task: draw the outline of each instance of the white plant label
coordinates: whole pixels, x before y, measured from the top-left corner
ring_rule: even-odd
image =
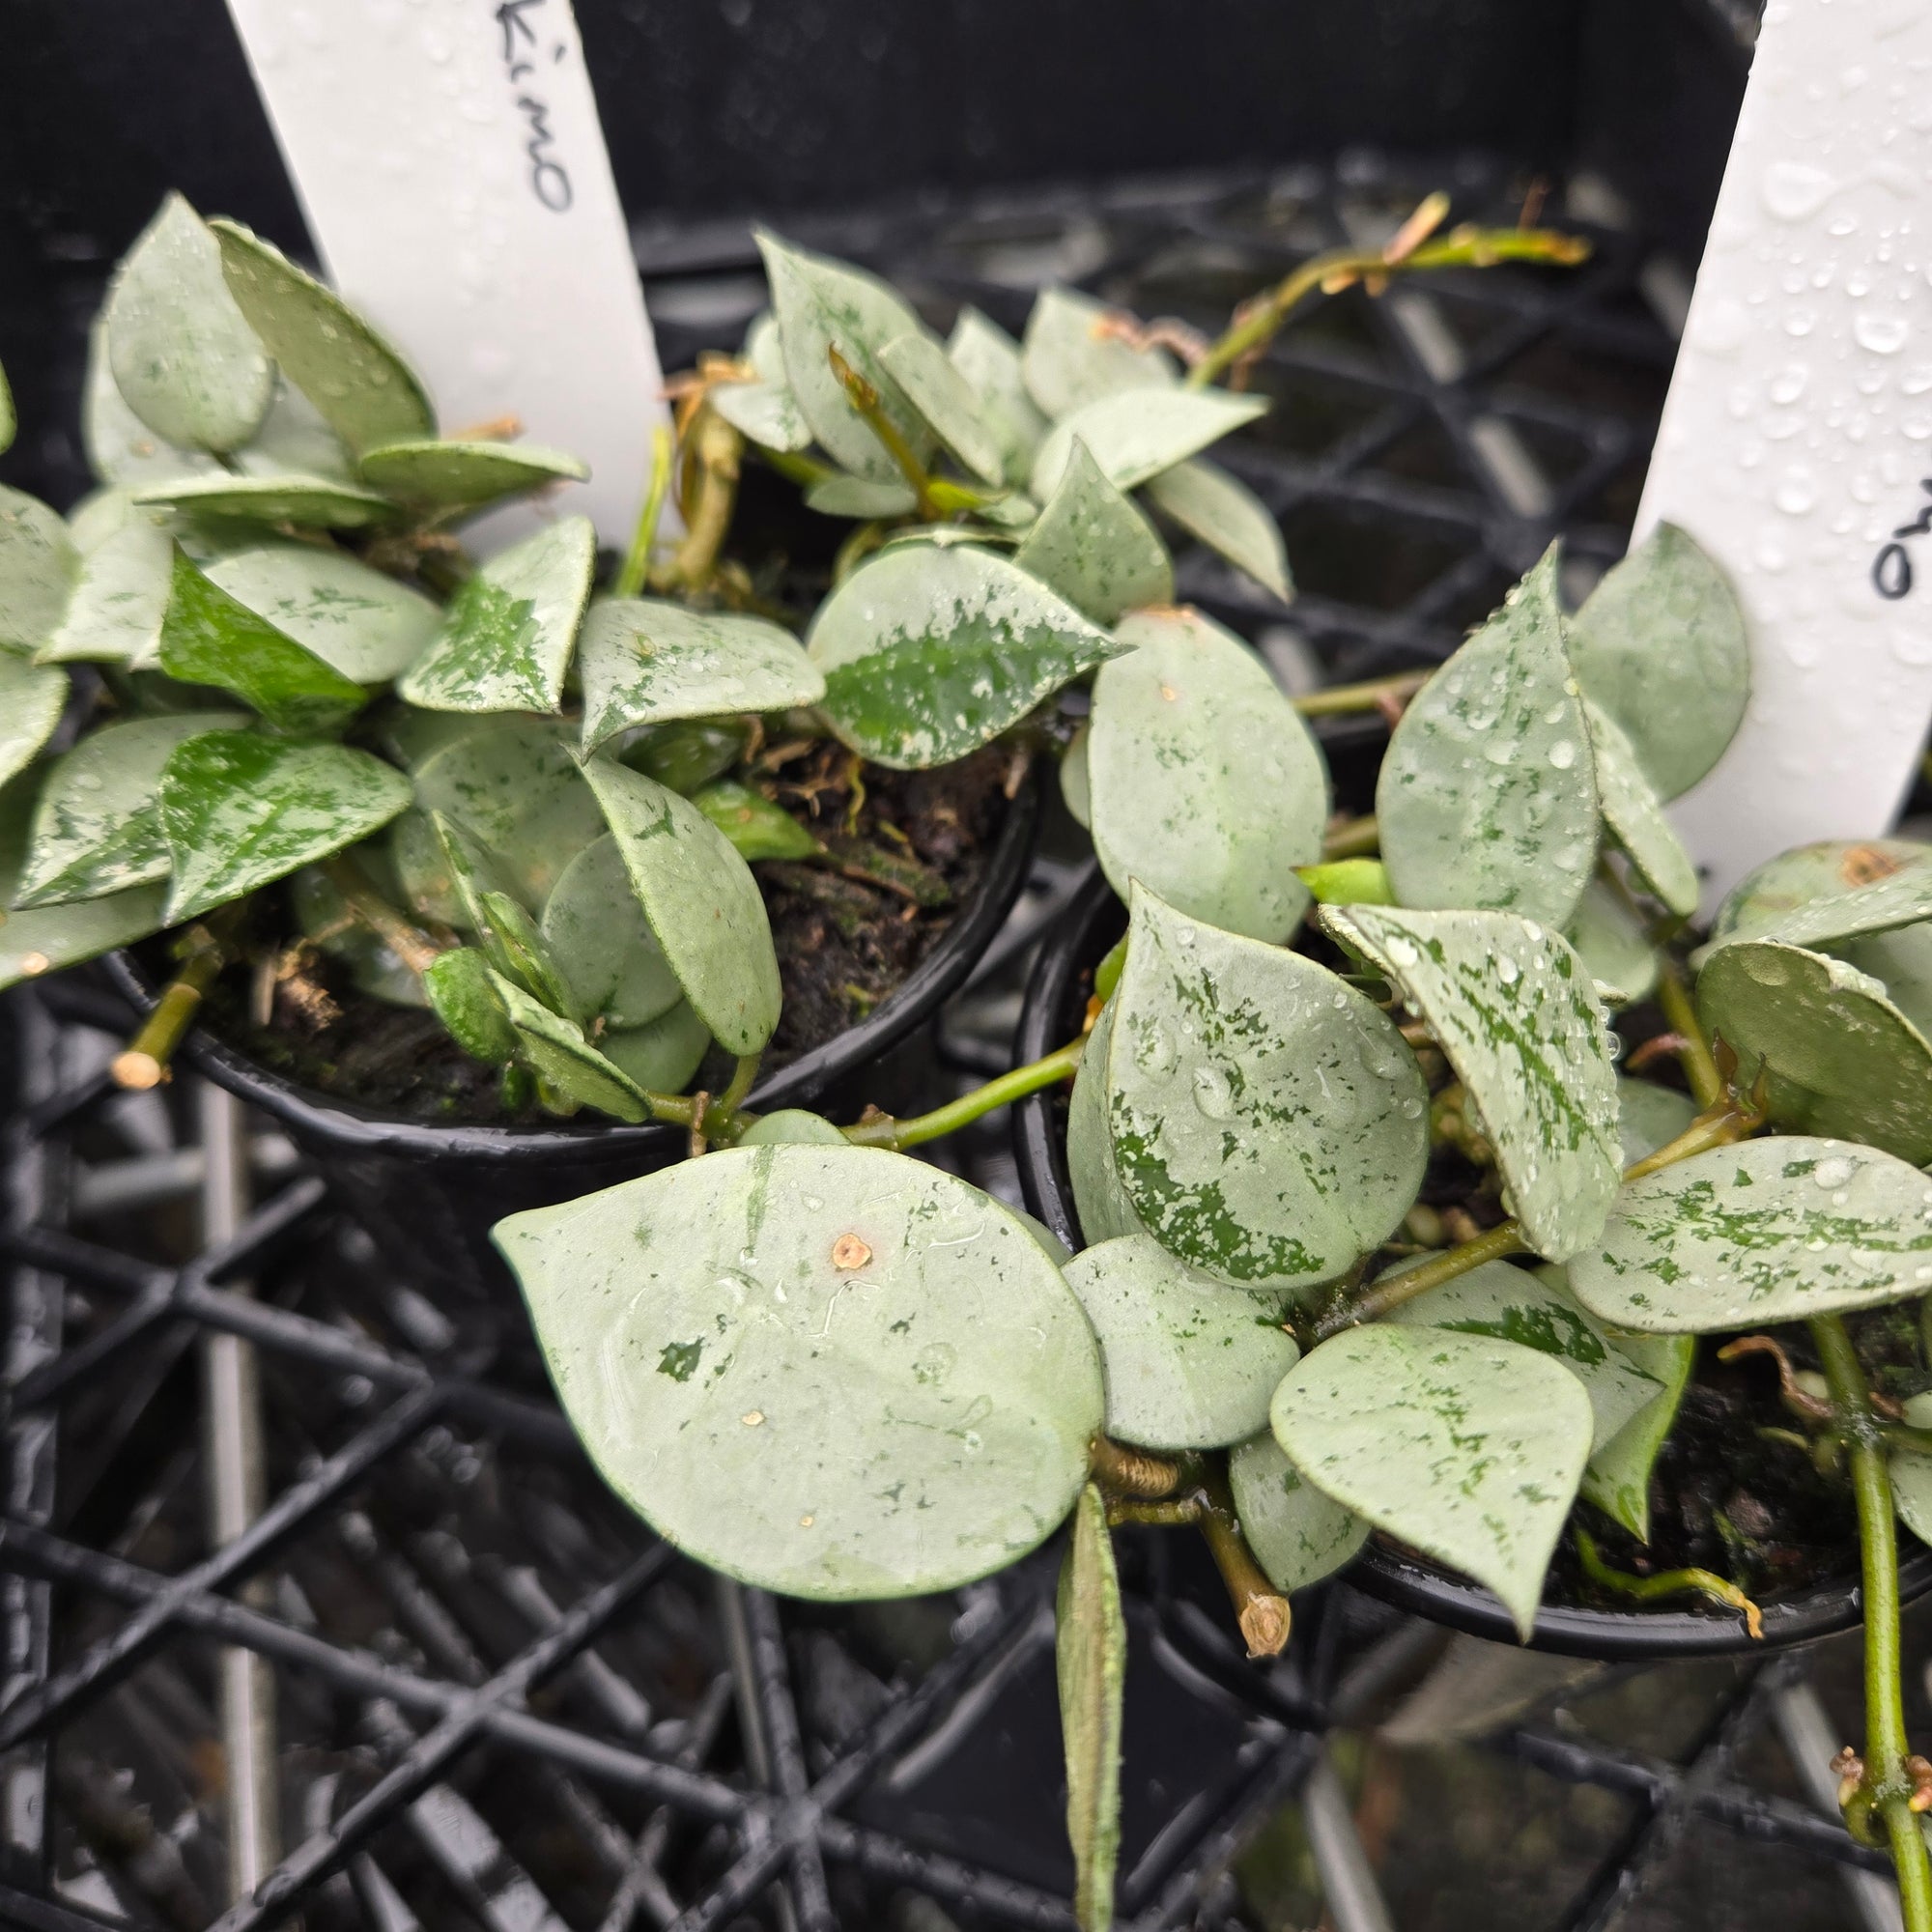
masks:
[[[485,551],[565,509],[590,514],[605,544],[627,545],[644,495],[654,424],[667,420],[661,369],[569,0],[228,0],[329,280],[397,343],[426,380],[446,433],[515,415],[527,441],[566,450],[588,464],[592,478],[535,504],[496,513],[470,531]]]
[[[1889,827],[1907,790],[1932,718],[1932,5],[1926,0],[1775,0],[1768,6],[1638,519],[1638,535],[1662,519],[1682,525],[1722,563],[1743,598],[1750,623],[1753,689],[1743,727],[1719,766],[1675,808],[1685,837],[1719,894],[1763,859],[1809,839],[1873,837]]]

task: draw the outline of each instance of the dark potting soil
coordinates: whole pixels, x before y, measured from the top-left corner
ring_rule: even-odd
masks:
[[[1008,750],[994,747],[938,771],[898,773],[863,765],[855,775],[850,755],[834,744],[776,746],[739,772],[833,849],[834,863],[759,862],[753,865],[772,927],[782,985],[782,1014],[762,1065],[773,1071],[840,1035],[890,997],[922,962],[977,892],[1021,766]],[[307,1089],[391,1115],[448,1123],[544,1124],[554,1118],[532,1106],[507,1114],[500,1105],[498,1070],[464,1055],[427,1009],[393,1005],[358,991],[343,963],[327,954],[308,953],[298,976],[278,982],[269,1025],[261,1025],[250,1009],[250,975],[238,970],[224,976],[206,1001],[205,1023],[250,1060]],[[714,1048],[696,1083],[715,1092],[729,1077],[729,1061]],[[164,979],[171,965],[158,946],[146,955],[150,970]],[[287,935],[263,933],[262,952],[272,958]]]

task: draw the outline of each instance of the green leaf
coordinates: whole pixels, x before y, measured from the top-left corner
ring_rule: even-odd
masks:
[[[475,925],[478,941],[495,970],[537,998],[544,1006],[577,1023],[579,1017],[562,976],[534,922],[514,897],[499,891],[485,891],[478,895]]]
[[[1847,863],[1871,865],[1875,854],[1903,846],[1905,841],[1889,840],[1861,846],[1829,845],[1787,854],[1752,874],[1733,895],[1719,926],[1724,938],[1748,937],[1818,950],[1932,920],[1932,849],[1912,846],[1910,860],[1887,875],[1857,886],[1825,887],[1780,913],[1773,913],[1770,902],[1789,893],[1804,872],[1829,867],[1841,877]],[[1740,895],[1747,895],[1735,911],[1730,910]],[[1782,893],[1772,883],[1774,878],[1785,886]]]
[[[397,512],[387,497],[327,478],[278,471],[257,476],[227,473],[163,480],[139,487],[133,499],[140,505],[165,508],[199,517],[230,518],[251,524],[304,526],[322,529],[354,529],[393,519]]]
[[[1620,1077],[1617,1082],[1619,1112],[1619,1139],[1625,1167],[1636,1164],[1679,1137],[1694,1122],[1698,1109],[1690,1095],[1638,1079]]]
[[[1330,802],[1325,763],[1307,726],[1258,658],[1231,634],[1192,611],[1139,611],[1117,626],[1115,638],[1129,653],[1102,666],[1095,682],[1086,749],[1091,822],[1095,849],[1110,884],[1124,897],[1135,879],[1181,911],[1229,930],[1276,944],[1288,939],[1310,902],[1294,867],[1319,858]]]
[[[698,1068],[711,1043],[711,1035],[686,1000],[680,1000],[662,1016],[640,1028],[606,1033],[598,1042],[605,1056],[642,1090],[671,1094],[681,1093]]]
[[[1265,1427],[1270,1395],[1300,1355],[1298,1347],[1282,1326],[1283,1308],[1244,1289],[1228,1287],[1192,1270],[1146,1235],[1133,1235],[1091,1245],[1063,1270],[1100,1340],[1106,1393],[1106,1431],[1120,1440],[1162,1450],[1226,1447]]]
[[[0,485],[0,651],[35,652],[58,628],[80,571],[80,557],[63,519],[48,506],[27,494]]]
[[[786,452],[802,450],[811,443],[811,433],[787,384],[781,382],[756,381],[727,381],[715,384],[706,394],[711,408],[750,440],[765,448]]]
[[[1707,1031],[1721,1037],[1738,1054],[1740,1089],[1748,1092],[1762,1071],[1768,1075],[1768,1111],[1773,1121],[1796,1131],[1862,1141],[1919,1166],[1932,1161],[1932,1045],[1889,1000],[1881,983],[1835,958],[1779,943],[1754,940],[1728,943],[1707,958],[1695,986],[1698,1014]]]
[[[1005,480],[1002,447],[971,385],[948,355],[946,349],[926,330],[918,329],[889,340],[879,352],[880,360],[898,384],[909,403],[938,439],[970,473],[988,484],[998,486]]]
[[[1075,1509],[1056,1597],[1056,1666],[1067,1791],[1067,1829],[1076,1865],[1074,1918],[1082,1932],[1108,1932],[1114,1923],[1115,1882],[1120,1843],[1120,1784],[1126,1634],[1104,1501],[1098,1489],[1090,1483],[1082,1490]]]
[[[1629,1006],[1644,1000],[1658,984],[1660,961],[1639,920],[1622,896],[1599,877],[1591,877],[1564,933],[1597,986],[1599,997],[1613,1006]]]
[[[1108,1063],[1111,1055],[1116,1010],[1110,999],[1102,1009],[1089,1037],[1069,1100],[1066,1144],[1069,1178],[1082,1233],[1089,1244],[1144,1232],[1120,1176],[1109,1126]]]
[[[1391,905],[1394,901],[1385,867],[1378,859],[1353,858],[1295,867],[1295,873],[1317,903],[1327,905]]]
[[[1420,907],[1506,909],[1560,928],[1574,916],[1595,863],[1599,814],[1587,725],[1564,652],[1553,547],[1503,605],[1426,684],[1397,724],[1381,766],[1376,798],[1382,854],[1401,903]]]
[[[1570,1291],[1558,1266],[1533,1271],[1503,1260],[1483,1264],[1399,1307],[1390,1318],[1398,1325],[1492,1337],[1537,1350],[1560,1362],[1581,1384],[1591,1405],[1593,1449],[1605,1446],[1664,1389],[1662,1381],[1634,1360]],[[1387,1272],[1398,1277],[1428,1258],[1418,1257]]]
[[[1128,611],[1147,606],[1172,604],[1174,592],[1173,567],[1158,534],[1141,510],[1102,474],[1084,444],[1076,442],[1059,485],[1014,554],[1014,562],[1100,625],[1112,625]]]
[[[1065,472],[1074,440],[1084,442],[1102,472],[1122,490],[1134,489],[1267,411],[1264,398],[1235,396],[1225,391],[1168,388],[1141,388],[1099,397],[1059,420],[1039,447],[1029,485],[1030,493],[1042,502],[1051,497]]]
[[[857,410],[830,363],[829,351],[836,348],[849,366],[877,390],[883,412],[922,460],[932,449],[932,435],[881,358],[885,344],[923,327],[916,314],[890,286],[862,270],[785,243],[766,229],[753,230],[766,265],[789,389],[820,445],[846,470],[860,477],[892,482],[901,476],[896,463]]]
[[[567,453],[535,445],[484,440],[424,439],[384,443],[362,451],[357,467],[363,481],[395,500],[425,508],[469,509],[504,497],[567,481],[586,481],[590,470],[578,459]]]
[[[151,935],[165,923],[166,888],[157,884],[140,886],[92,900],[0,915],[0,989],[80,963]]]
[[[834,1146],[845,1144],[845,1137],[836,1125],[821,1115],[802,1109],[782,1109],[760,1117],[744,1133],[737,1144],[740,1148],[765,1145],[801,1144]]]
[[[909,545],[885,552],[849,577],[819,608],[807,647],[826,680],[825,715],[840,741],[890,769],[923,769],[951,762],[997,737],[1060,687],[1124,648],[1008,559],[978,549]]]
[[[750,735],[742,719],[675,722],[647,727],[628,739],[615,754],[619,761],[688,798],[739,764],[750,743]]]
[[[588,1019],[602,1018],[612,1031],[639,1029],[659,1019],[684,998],[680,985],[649,927],[632,888],[614,838],[607,833],[585,847],[567,867],[544,905],[541,935],[567,982],[573,1007]]]
[[[594,528],[587,517],[574,516],[558,520],[491,558],[452,597],[440,631],[397,687],[406,700],[432,710],[483,712],[525,710],[554,713],[560,706],[566,668],[590,592],[597,550]]]
[[[0,367],[0,454],[12,447],[17,432],[17,416],[13,394],[4,367]]]
[[[1426,1090],[1415,1060],[1386,1016],[1336,976],[1306,957],[1198,923],[1137,886],[1132,893],[1127,962],[1110,1008],[1115,1024],[1103,1058],[1090,1047],[1075,1090],[1098,1079],[1106,1094],[1105,1126],[1121,1186],[1140,1225],[1176,1257],[1224,1281],[1287,1289],[1330,1280],[1389,1236],[1415,1199],[1427,1155]],[[1085,1224],[1089,1238],[1134,1230]]]
[[[345,485],[355,483],[355,465],[345,444],[306,397],[278,373],[269,412],[254,439],[234,456],[242,474],[265,477],[285,476],[315,478]]]
[[[1092,813],[1089,753],[1091,729],[1084,722],[1076,730],[1064,754],[1059,767],[1062,795],[1069,814],[1081,827],[1091,829]]]
[[[720,611],[700,611],[654,599],[604,599],[593,604],[584,622],[579,659],[584,696],[583,750],[590,753],[622,729],[664,722],[774,712],[819,703],[825,694],[825,678],[795,639],[777,625],[759,618]]]
[[[1042,289],[1028,319],[1022,352],[1022,369],[1027,391],[1048,418],[1056,420],[1099,398],[1136,388],[1172,386],[1177,381],[1176,364],[1164,349],[1133,347],[1110,328],[1121,313],[1079,292],[1058,287]]]
[[[209,564],[205,575],[232,596],[358,686],[381,684],[398,677],[421,653],[441,623],[440,608],[420,592],[339,551],[300,543],[280,543],[235,551]]]
[[[1893,1449],[1888,1459],[1895,1510],[1901,1521],[1923,1543],[1932,1544],[1932,1454],[1911,1449]],[[1932,1426],[1932,1402],[1923,1394],[1908,1399],[1904,1405],[1905,1419],[1911,1425],[1921,1428]]]
[[[1155,508],[1285,603],[1293,598],[1293,586],[1280,526],[1266,505],[1235,476],[1204,459],[1179,463],[1150,479],[1145,489]]]
[[[901,1155],[852,1147],[781,1145],[719,1151],[555,1208],[511,1216],[495,1236],[522,1283],[554,1384],[577,1432],[609,1483],[665,1537],[704,1564],[762,1587],[821,1601],[866,1600],[946,1590],[1007,1567],[1048,1536],[1079,1495],[1103,1405],[1098,1352],[1077,1303],[1029,1232],[1000,1205],[952,1175]]]
[[[419,381],[397,351],[335,295],[289,262],[279,251],[232,220],[217,219],[209,223],[220,246],[223,273],[238,305],[277,364],[353,452],[437,434],[435,412]]]
[[[1672,912],[1687,917],[1696,910],[1701,892],[1696,867],[1664,812],[1663,803],[1644,774],[1629,737],[1609,715],[1586,696],[1582,703],[1593,752],[1596,783],[1605,823],[1651,892]]]
[[[71,689],[68,677],[58,668],[37,666],[9,655],[0,655],[0,784],[10,780],[28,765],[53,734],[60,721]]]
[[[174,548],[164,526],[165,514],[140,509],[119,496],[98,512],[103,523],[112,518],[112,526],[90,546],[82,543],[77,580],[61,620],[36,653],[42,663],[86,660],[124,662],[136,668],[150,668],[157,662],[161,628],[172,587]]]
[[[109,365],[107,333],[104,319],[98,316],[91,326],[81,402],[81,437],[90,469],[103,483],[133,488],[173,478],[224,473],[214,458],[203,451],[181,448],[160,438],[136,415],[122,396]]]
[[[1344,1568],[1358,1553],[1370,1535],[1370,1524],[1305,1481],[1268,1431],[1264,1431],[1230,1452],[1229,1478],[1241,1530],[1269,1581],[1286,1595],[1301,1590]]]
[[[1749,693],[1749,658],[1744,612],[1719,566],[1680,527],[1665,523],[1605,576],[1568,627],[1571,655],[1581,686],[1624,727],[1652,781],[1665,799],[1678,797],[1712,769],[1735,734]]]
[[[456,1043],[469,1055],[489,1065],[507,1065],[517,1057],[521,1040],[497,989],[496,976],[479,949],[463,947],[440,953],[423,972],[422,984],[433,1010]]]
[[[624,1122],[639,1123],[650,1118],[649,1106],[641,1089],[620,1067],[588,1043],[574,1021],[556,1013],[502,973],[492,968],[491,981],[517,1038],[519,1059],[549,1087],[578,1104],[591,1106]]]
[[[1019,345],[971,304],[961,307],[946,353],[978,397],[982,415],[999,447],[1003,479],[1009,484],[1022,487],[1030,476],[1035,454],[1049,426],[1026,389]]]
[[[724,780],[692,794],[692,802],[748,862],[772,860],[794,861],[821,856],[826,849],[818,839],[780,806],[741,783]]]
[[[697,808],[658,782],[605,759],[593,759],[583,769],[616,841],[627,874],[649,925],[698,1017],[726,1050],[741,1057],[761,1049],[777,1023],[781,1002],[780,977],[763,899],[745,861]]]
[[[1624,1328],[1669,1334],[1696,1334],[1757,1326],[1923,1296],[1932,1286],[1932,1183],[1912,1166],[1875,1149],[1824,1138],[1774,1137],[1694,1155],[1627,1185],[1600,1240],[1571,1262],[1568,1279],[1577,1297],[1603,1319]]]
[[[806,491],[805,500],[807,507],[820,514],[858,520],[886,519],[912,514],[919,501],[911,486],[903,482],[836,474],[813,483]]]
[[[158,810],[162,775],[176,747],[209,730],[234,731],[249,722],[241,714],[199,711],[108,724],[92,732],[53,763],[42,789],[25,864],[15,892],[15,904],[31,907],[82,899],[167,879],[171,861]]]
[[[1534,1624],[1547,1567],[1589,1454],[1593,1412],[1582,1386],[1563,1365],[1538,1350],[1490,1337],[1377,1324],[1344,1331],[1306,1355],[1276,1392],[1271,1418],[1276,1438],[1306,1479],[1372,1525],[1485,1584],[1501,1598],[1526,1641]]]
[[[1872,934],[1825,949],[1884,984],[1888,997],[1920,1034],[1932,1038],[1932,921],[1919,924]]]
[[[488,721],[453,739],[422,761],[413,774],[416,802],[424,813],[440,810],[463,826],[484,848],[527,911],[538,917],[568,864],[607,831],[601,809],[565,739],[562,725],[539,719],[511,716]],[[447,882],[436,883],[441,856],[424,853],[419,835],[406,841],[401,824],[396,838],[398,867],[411,893],[449,891]]]
[[[1617,1340],[1621,1352],[1660,1384],[1659,1392],[1608,1440],[1594,1449],[1581,1481],[1579,1493],[1642,1543],[1648,1543],[1650,1530],[1650,1478],[1658,1456],[1674,1423],[1695,1359],[1696,1346],[1692,1338],[1622,1333]]]
[[[174,561],[171,594],[160,636],[160,664],[170,677],[235,693],[270,723],[295,732],[325,731],[343,724],[367,700],[366,691],[234,597],[177,551]]]
[[[1618,1189],[1621,1170],[1615,1069],[1607,1047],[1607,1019],[1577,956],[1560,936],[1516,915],[1492,912],[1435,913],[1360,906],[1323,909],[1321,922],[1337,941],[1373,961],[1430,1028],[1453,1065],[1494,1149],[1509,1206],[1537,1253],[1560,1262],[1596,1237]]]
[[[174,867],[166,923],[181,923],[369,836],[410,804],[410,783],[400,773],[370,754],[339,746],[292,744],[233,730],[198,734],[176,748],[165,768],[160,794],[160,816]]]
[[[174,444],[217,452],[233,451],[251,440],[269,408],[274,383],[271,363],[225,284],[219,245],[195,212],[180,194],[171,192],[116,270],[103,309],[109,362],[116,384],[129,407],[157,436]]]

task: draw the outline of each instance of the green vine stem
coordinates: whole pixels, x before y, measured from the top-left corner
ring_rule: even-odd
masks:
[[[1757,1605],[1736,1584],[1702,1568],[1686,1568],[1641,1576],[1614,1569],[1604,1560],[1594,1540],[1579,1522],[1572,1527],[1582,1572],[1599,1586],[1634,1601],[1649,1601],[1694,1593],[1743,1613],[1750,1638],[1761,1641],[1763,1635],[1762,1616]]]
[[[708,406],[700,407],[687,433],[686,443],[696,469],[686,518],[686,535],[668,563],[649,572],[653,587],[696,590],[709,584],[735,508],[743,446],[741,434]]]
[[[877,388],[845,358],[835,345],[828,345],[827,354],[830,365],[855,409],[889,453],[915,495],[920,516],[928,522],[939,514],[932,497],[933,480],[909,443],[883,407]]]
[[[1290,1599],[1275,1589],[1260,1565],[1241,1531],[1226,1477],[1217,1468],[1204,1479],[1199,1525],[1228,1591],[1250,1659],[1278,1656],[1286,1648],[1293,1628]]]
[[[1074,1040],[1039,1060],[1017,1068],[929,1113],[901,1121],[879,1113],[842,1130],[852,1144],[901,1151],[957,1131],[998,1108],[1072,1078],[1078,1069],[1085,1040]]]
[[[1675,961],[1666,955],[1661,958],[1657,1000],[1670,1028],[1685,1042],[1679,1053],[1687,1080],[1701,1109],[1715,1107],[1722,1098],[1726,1087],[1698,1018],[1687,984]]]
[[[170,1063],[225,961],[221,948],[205,926],[195,925],[188,934],[181,965],[128,1045],[111,1063],[111,1076],[119,1087],[130,1091],[149,1091],[168,1078]]]
[[[1863,1370],[1841,1316],[1814,1317],[1808,1324],[1848,1443],[1860,1530],[1864,1618],[1864,1674],[1866,1739],[1863,1770],[1851,1803],[1861,1797],[1883,1816],[1896,1871],[1906,1932],[1932,1932],[1932,1862],[1911,1803],[1914,1792],[1902,1695],[1897,1553],[1892,1496],[1887,1460]]]
[[[1323,838],[1322,856],[1325,861],[1375,855],[1379,852],[1379,832],[1378,819],[1372,814],[1344,820],[1331,826]]]
[[[659,424],[653,431],[651,467],[646,497],[632,543],[612,584],[612,594],[618,598],[635,599],[644,590],[663,509],[668,494],[674,451],[674,440],[668,425]]]
[[[1294,697],[1291,702],[1304,719],[1384,711],[1393,705],[1405,704],[1417,694],[1433,673],[1428,670],[1415,670],[1354,684],[1329,687]]]
[[[354,917],[393,952],[408,970],[419,977],[447,947],[421,929],[373,888],[355,861],[346,853],[338,853],[322,862],[320,868]]]

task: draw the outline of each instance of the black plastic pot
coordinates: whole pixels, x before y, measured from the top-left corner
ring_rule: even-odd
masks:
[[[491,1226],[510,1213],[568,1200],[665,1167],[683,1156],[687,1136],[680,1128],[572,1120],[538,1128],[445,1125],[391,1117],[307,1090],[257,1065],[208,1030],[196,1030],[182,1050],[194,1068],[273,1118],[316,1164],[339,1198],[403,1277],[452,1310],[515,1304],[512,1277],[488,1238]],[[761,1111],[808,1105],[856,1113],[869,1102],[902,1114],[930,1105],[931,1056],[920,1037],[941,1003],[963,981],[1007,918],[1027,877],[1041,805],[1038,781],[1024,783],[1007,811],[977,893],[908,979],[864,1021],[760,1081],[747,1104]],[[118,986],[145,1009],[155,997],[153,982],[131,955],[122,952],[106,962]]]
[[[1763,1639],[1751,1640],[1735,1615],[1684,1609],[1624,1611],[1555,1605],[1540,1609],[1530,1645],[1540,1650],[1610,1662],[1753,1652],[1809,1641],[1856,1628],[1862,1621],[1861,1591],[1856,1577],[1820,1583],[1802,1595],[1763,1605]],[[1024,1064],[1060,1046],[1079,1032],[1092,969],[1125,929],[1125,911],[1095,867],[1042,947],[1029,984],[1016,1038],[1015,1059]],[[1349,1581],[1368,1594],[1449,1628],[1499,1641],[1518,1641],[1513,1618],[1493,1593],[1376,1537],[1347,1573]],[[1015,1109],[1014,1145],[1027,1208],[1071,1248],[1084,1246],[1065,1159],[1063,1103],[1053,1092],[1031,1095]],[[1932,1552],[1905,1539],[1911,1552],[1900,1565],[1900,1596],[1908,1602],[1932,1590]]]

